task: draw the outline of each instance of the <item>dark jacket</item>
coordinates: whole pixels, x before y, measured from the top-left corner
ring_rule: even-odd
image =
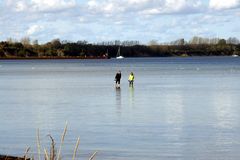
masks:
[[[121,77],[121,73],[117,73],[115,77],[115,81],[120,81]]]

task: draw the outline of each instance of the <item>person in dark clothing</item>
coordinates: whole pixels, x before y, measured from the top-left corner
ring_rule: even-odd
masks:
[[[121,72],[120,70],[116,73],[115,78],[115,82],[116,82],[115,86],[116,88],[120,88]]]

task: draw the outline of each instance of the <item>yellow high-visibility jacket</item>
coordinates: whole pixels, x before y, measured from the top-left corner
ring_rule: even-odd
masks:
[[[128,80],[130,81],[134,81],[134,75],[130,74]]]

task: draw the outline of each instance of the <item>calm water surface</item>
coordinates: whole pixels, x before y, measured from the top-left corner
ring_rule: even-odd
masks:
[[[40,129],[42,148],[50,145],[49,133],[55,138],[56,144],[59,145],[61,135],[66,121],[68,121],[68,130],[63,148],[63,159],[70,159],[77,139],[80,135],[80,141],[78,159],[87,159],[95,149],[99,151],[96,159],[117,160],[147,160],[165,159],[170,160],[174,159],[185,160],[239,160],[240,154],[240,58],[224,57],[198,57],[194,58],[146,58],[115,60],[41,60],[19,61],[0,61],[0,154],[23,155],[26,147],[30,146],[32,153],[36,155],[36,129]],[[114,75],[119,68],[122,72],[122,78],[121,89],[117,90],[114,87]],[[128,88],[127,76],[132,70],[135,74],[135,81],[134,88]]]

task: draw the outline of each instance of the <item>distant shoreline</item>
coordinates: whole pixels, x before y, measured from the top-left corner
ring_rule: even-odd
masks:
[[[156,44],[146,45],[141,45],[137,43],[125,44],[111,44],[89,44],[85,42],[62,42],[59,40],[54,40],[45,44],[40,44],[40,45],[36,43],[32,44],[30,42],[26,43],[20,42],[14,42],[8,41],[4,42],[0,42],[0,59],[107,59],[111,57],[116,57],[119,50],[121,56],[128,57],[180,57],[203,56],[229,56],[233,55],[240,56],[240,43],[233,44],[223,39],[215,43],[211,44],[205,43],[201,44],[189,43],[191,44],[186,43],[182,39],[181,43],[177,43],[174,45],[160,45]]]
[[[91,56],[87,57],[0,57],[0,60],[69,60],[67,59],[72,60],[100,60],[115,59],[115,57],[100,57]],[[240,57],[240,56],[236,55],[237,56],[229,55],[218,55],[220,56],[212,55],[207,55],[195,56],[181,55],[179,56],[167,56],[161,57],[163,56],[154,57],[150,57],[146,56],[142,57],[126,57],[129,58],[158,58],[175,57],[180,57],[184,58],[191,57]]]
[[[104,59],[102,60],[106,59],[110,59],[110,57],[0,57],[0,60],[55,60],[56,58],[56,60],[60,59],[58,60],[64,59],[62,60],[67,59],[77,59],[75,60],[79,59],[81,60],[88,59]]]

